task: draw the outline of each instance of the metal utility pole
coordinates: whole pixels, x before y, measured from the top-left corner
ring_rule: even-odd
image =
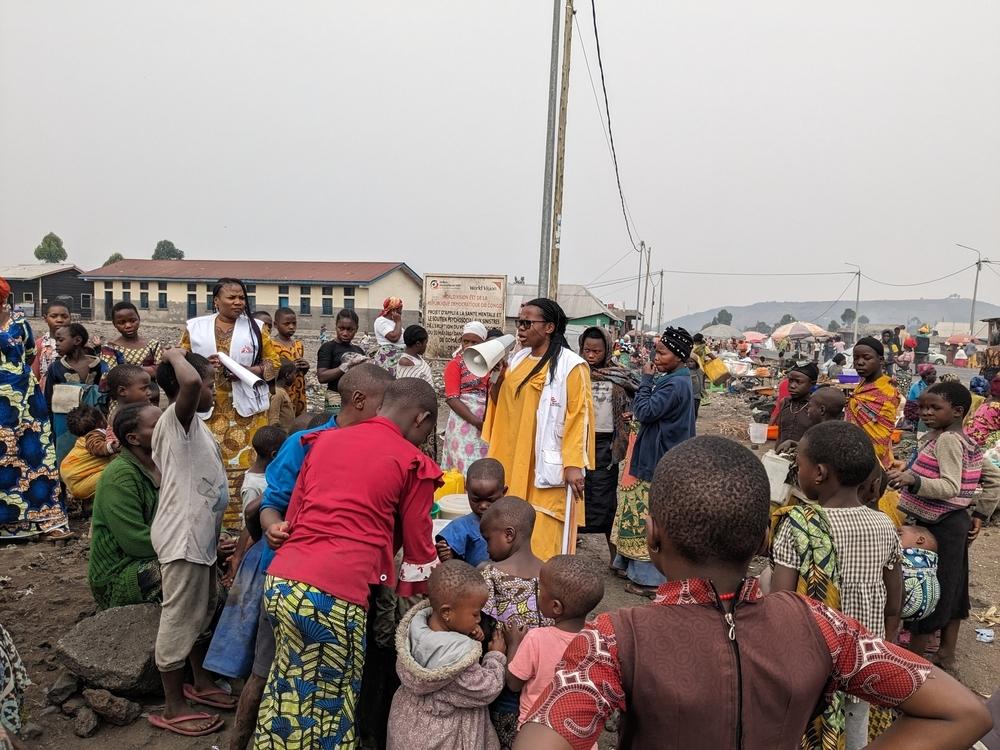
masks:
[[[845,262],[848,265],[857,268],[856,277],[857,275],[857,282],[855,312],[853,330],[853,336],[854,338],[852,346],[856,344],[858,340],[858,329],[860,313],[859,309],[860,299],[861,267],[856,264]]]
[[[553,14],[548,105],[543,193],[541,236],[540,242],[538,282],[538,297],[544,297],[548,293],[550,266],[550,242],[552,230],[552,195],[558,74],[559,44],[559,24],[561,12],[561,0],[553,0]]]
[[[959,243],[954,243],[958,246],[972,251],[977,254],[976,271],[972,300],[971,305],[969,334],[970,338],[974,337],[975,325],[975,311],[977,300],[978,288],[978,284],[983,261],[980,251],[972,247],[963,245]]]
[[[563,41],[563,57],[557,138],[554,192],[554,206],[552,228],[552,240],[550,254],[550,268],[548,278],[548,297],[554,300],[558,298],[558,287],[564,174],[566,131],[572,38],[573,10],[573,0],[566,0],[566,10],[564,18]]]
[[[643,287],[642,308],[642,315],[645,324],[646,322],[646,315],[649,286],[649,280],[650,250],[647,249],[644,241],[640,241],[640,256],[645,255],[646,261],[646,267],[645,278]],[[641,256],[640,259],[640,276],[642,272],[641,269]],[[644,325],[644,328],[648,327]]]
[[[638,254],[639,254],[639,265],[638,274],[636,278],[637,289],[636,290],[636,304],[635,308],[637,314],[635,327],[637,331],[641,328],[638,322],[642,316],[642,312],[640,308],[641,304],[642,277],[643,253],[641,249]]]
[[[651,323],[652,321],[653,310],[656,308],[657,300],[657,288],[655,282],[652,286],[652,295],[650,309]],[[653,328],[655,331],[655,326]]]
[[[662,332],[663,328],[663,302],[665,293],[664,282],[664,272],[661,268],[659,275],[660,275],[660,293],[659,306],[657,320],[657,329]]]

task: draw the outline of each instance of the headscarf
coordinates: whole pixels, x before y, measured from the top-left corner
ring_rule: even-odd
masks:
[[[467,334],[472,334],[479,337],[483,341],[488,340],[489,332],[484,324],[478,321],[471,321],[463,327],[463,337]],[[463,348],[461,344],[452,352],[452,357],[457,357],[463,352]]]
[[[932,365],[924,363],[918,366],[917,369],[917,373],[922,377],[926,375],[936,375],[936,368]]]
[[[882,342],[870,336],[867,336],[862,338],[855,343],[855,348],[858,346],[865,346],[872,349],[879,357],[884,357],[884,347]]]
[[[664,346],[682,360],[686,361],[689,357],[693,346],[693,338],[686,329],[679,327],[668,327],[663,332],[660,339]]]
[[[819,374],[819,369],[817,365],[811,361],[805,364],[797,365],[794,367],[790,368],[789,372],[797,372],[806,376],[810,381],[815,382],[818,380]]]
[[[629,433],[629,420],[624,416],[631,411],[632,399],[637,391],[639,384],[631,370],[616,364],[613,358],[612,341],[610,334],[604,329],[595,326],[587,328],[579,337],[579,348],[582,353],[585,339],[603,338],[605,345],[605,357],[604,361],[590,368],[592,382],[608,381],[613,385],[611,399],[614,427],[614,435],[611,446],[613,462],[623,461],[627,453]]]
[[[11,290],[10,286],[6,279],[0,276],[0,306],[6,304],[10,296]]]
[[[402,312],[403,308],[403,299],[396,297],[388,297],[384,299],[381,314],[380,312],[381,317],[385,317],[390,313],[394,311]]]
[[[487,338],[488,332],[486,327],[481,321],[471,321],[465,325],[463,329],[463,335],[470,334],[478,336],[484,342]]]
[[[976,375],[971,379],[969,388],[972,393],[985,397],[991,390],[991,383],[986,380],[986,378],[980,375]]]

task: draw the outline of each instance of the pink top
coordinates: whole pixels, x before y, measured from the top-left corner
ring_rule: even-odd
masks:
[[[550,685],[555,674],[557,664],[561,661],[567,645],[576,637],[577,633],[564,631],[554,626],[528,629],[508,667],[508,671],[515,677],[525,682],[520,697],[519,725],[524,723],[531,708],[546,688]]]

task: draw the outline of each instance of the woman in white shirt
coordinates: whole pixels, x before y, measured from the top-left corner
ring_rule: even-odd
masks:
[[[379,316],[374,323],[374,329],[377,347],[372,359],[375,364],[394,374],[399,359],[403,352],[402,327],[402,321],[403,299],[395,297],[388,297],[383,302],[383,308]]]

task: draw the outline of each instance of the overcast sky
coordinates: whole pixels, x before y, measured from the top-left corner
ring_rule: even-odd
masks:
[[[113,252],[146,258],[164,237],[195,258],[275,258],[406,261],[419,272],[494,272],[537,277],[551,16],[548,0],[361,2],[335,1],[159,3],[0,0],[0,246],[4,262],[26,261],[46,231],[63,237],[72,261],[90,270]],[[641,237],[653,247],[652,268],[757,271],[850,271],[843,261],[857,262],[873,278],[904,283],[941,276],[976,259],[952,243],[971,244],[1000,260],[1000,4],[988,1],[871,0],[831,3],[598,0],[598,22],[624,191]],[[620,279],[636,274],[636,254],[605,271],[629,249],[605,138],[582,54],[584,44],[597,77],[590,4],[578,2],[570,93],[561,281],[584,283]],[[851,277],[731,278],[667,275],[665,316],[768,299],[834,299]],[[971,294],[972,270],[947,281],[909,289],[862,284],[864,298]],[[634,280],[594,288],[607,301],[635,302]],[[1000,275],[983,272],[981,297],[1000,299]]]

